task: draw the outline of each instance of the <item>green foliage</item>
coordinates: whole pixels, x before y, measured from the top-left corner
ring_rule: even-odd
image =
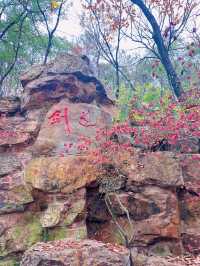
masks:
[[[164,110],[168,103],[170,92],[169,94],[169,90],[154,86],[152,83],[149,82],[142,85],[138,84],[136,85],[135,90],[134,92],[123,84],[120,86],[119,93],[119,97],[117,100],[117,105],[119,109],[119,111],[115,120],[119,122],[124,122],[127,118],[129,114],[131,106],[131,101],[133,97],[137,98],[136,105],[138,105],[134,107],[139,107],[143,104],[149,105],[148,104],[154,103],[154,108],[160,108]],[[160,106],[160,100],[162,97],[162,106]],[[141,117],[137,117],[138,120]]]
[[[140,106],[142,104],[147,104],[154,103],[154,105],[159,107],[159,108],[163,106],[160,106],[160,100],[162,97],[162,103],[164,108],[164,105],[167,105],[170,94],[171,96],[170,90],[156,86],[153,84],[149,82],[142,85],[138,84],[137,84],[135,88],[135,92],[134,97],[135,95],[138,101],[137,102],[138,106]]]
[[[157,87],[155,87],[152,83],[148,82],[143,85],[137,84],[135,88],[136,92],[137,93],[135,93],[137,97],[140,101],[141,102],[145,103],[149,103],[153,101],[155,101],[159,99],[161,94],[161,88]]]
[[[18,78],[21,72],[30,66],[36,63],[41,63],[43,62],[48,42],[48,37],[47,32],[45,29],[45,20],[41,13],[37,4],[37,0],[20,1],[20,0],[4,0],[0,2],[0,68],[0,92],[7,94],[17,94],[16,90],[20,90],[20,86]],[[70,47],[69,42],[65,39],[54,36],[51,51],[49,55],[49,59],[54,58],[58,53],[67,52]],[[42,1],[38,1],[42,10],[45,14],[46,20],[50,28],[55,24],[51,10],[49,0],[44,0]],[[5,75],[13,64],[15,64],[8,76],[4,79]],[[6,33],[2,36],[3,31]]]
[[[116,119],[118,122],[122,122],[126,120],[128,116],[130,109],[131,105],[130,102],[133,96],[133,91],[129,88],[125,88],[127,87],[123,84],[122,83],[119,89],[119,96],[117,100],[117,104],[119,109],[119,111],[117,115]]]

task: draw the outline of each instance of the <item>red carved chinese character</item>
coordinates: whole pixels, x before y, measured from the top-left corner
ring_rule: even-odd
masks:
[[[60,110],[56,110],[52,115],[47,118],[50,119],[50,124],[54,124],[59,123],[61,122],[61,118],[64,118],[65,127],[66,133],[70,134],[71,133],[71,129],[68,116],[68,108],[66,108],[68,107],[64,108],[63,116]]]
[[[61,119],[61,111],[60,110],[56,110],[52,115],[47,118],[51,120],[50,123],[52,124],[59,123]]]
[[[79,124],[85,127],[93,127],[97,125],[95,124],[90,122],[89,113],[89,111],[85,112],[83,112],[85,111],[81,112],[79,120]]]
[[[79,142],[77,144],[77,149],[79,152],[83,151],[87,151],[92,143],[92,140],[91,142],[90,138],[82,136],[80,136],[78,140]]]
[[[69,133],[70,135],[71,131],[68,115],[68,108],[64,108],[64,112],[65,126],[66,133]]]

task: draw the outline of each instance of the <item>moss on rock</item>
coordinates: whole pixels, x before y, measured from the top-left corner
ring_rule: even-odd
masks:
[[[87,230],[86,226],[83,225],[75,228],[57,227],[50,229],[49,230],[49,236],[48,240],[50,241],[55,240],[60,240],[66,238],[72,238],[76,240],[84,239],[87,238]]]
[[[42,240],[42,227],[39,221],[39,219],[35,214],[35,216],[30,213],[26,215],[25,215],[23,220],[19,223],[8,229],[0,239],[0,251],[1,257],[4,257],[10,254],[15,253],[20,251],[24,251],[30,247],[34,244]]]

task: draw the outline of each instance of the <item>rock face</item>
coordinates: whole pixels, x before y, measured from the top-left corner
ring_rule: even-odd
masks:
[[[68,54],[60,56],[45,66],[37,66],[32,68],[31,71],[24,73],[21,78],[22,85],[26,87],[24,95],[24,100],[22,106],[23,109],[33,109],[43,104],[49,105],[49,101],[57,102],[64,97],[68,99],[72,102],[78,102],[91,103],[95,101],[100,104],[111,104],[112,102],[107,96],[104,88],[102,84],[96,78],[92,76],[93,72],[92,71],[88,60],[86,56],[81,57]]]
[[[34,189],[38,189],[47,192],[56,192],[71,193],[76,190],[86,186],[97,179],[97,170],[90,160],[84,156],[80,157],[72,156],[63,157],[49,158],[43,157],[32,160],[30,162],[25,169],[25,182],[29,185]],[[74,166],[79,164],[79,167],[74,168]],[[87,172],[84,170],[87,169]]]
[[[24,254],[24,256],[21,262],[21,266],[45,266],[50,265],[61,266],[92,265],[96,266],[99,265],[110,266],[115,265],[120,266],[129,265],[129,253],[127,249],[123,247],[106,244],[92,240],[77,241],[67,240],[57,241],[51,242],[47,244],[39,243],[34,246]]]
[[[115,245],[109,244],[105,244],[101,242],[93,240],[88,240],[76,241],[69,239],[70,240],[56,241],[50,242],[47,244],[43,243],[39,243],[35,245],[27,251],[25,253],[21,262],[20,266],[74,266],[78,265],[93,266],[101,265],[106,266],[130,266],[130,251],[122,246]],[[183,266],[182,264],[176,263],[171,263],[160,257],[151,257],[149,258],[143,255],[139,255],[134,258],[134,265],[139,266]]]
[[[30,68],[32,69],[26,72],[21,75],[21,81],[23,86],[25,86],[30,82],[39,78],[39,77],[43,77],[47,75],[47,73],[61,74],[64,73],[74,73],[81,72],[83,75],[88,76],[93,76],[93,72],[90,66],[90,64],[89,59],[85,56],[78,56],[70,54],[62,54],[57,57],[57,58],[46,65],[44,66],[39,66],[37,65]]]
[[[15,97],[7,97],[5,98],[1,98],[0,101],[0,114],[1,116],[7,113],[11,114],[15,113],[20,112],[20,107],[21,107],[20,103],[20,99]]]
[[[119,157],[115,152],[115,167],[124,173],[127,178],[124,187],[118,188],[117,192],[113,188],[113,193],[109,192],[109,200],[112,204],[111,208],[116,217],[117,222],[124,230],[130,239],[130,245],[137,247],[140,249],[146,248],[158,253],[174,253],[179,254],[181,251],[181,231],[180,233],[181,224],[179,210],[179,201],[175,189],[183,185],[183,178],[181,175],[181,169],[177,158],[174,157],[173,153],[161,153],[163,152],[142,154],[135,152],[134,156],[127,157],[127,154],[120,152]],[[95,195],[100,188],[96,188],[96,193],[94,193],[94,188],[91,188],[91,192],[88,190],[89,205],[88,222],[88,232],[91,237],[105,242],[125,244],[125,240],[120,233],[116,224],[110,216],[108,212],[105,212],[106,206],[102,204],[102,197]],[[126,211],[130,214],[128,218]]]
[[[183,244],[185,248],[188,252],[191,252],[196,254],[200,253],[200,226],[199,222],[200,216],[200,202],[199,198],[200,192],[200,155],[187,155],[181,155],[181,159],[183,170],[183,175],[185,183],[186,190],[184,194],[184,191],[180,192],[180,209],[182,221],[182,225],[181,229]]]
[[[33,148],[34,153],[38,155],[51,155],[58,156],[62,154],[81,154],[81,145],[86,141],[94,142],[94,137],[95,137],[97,128],[103,128],[106,124],[107,126],[111,125],[112,121],[110,114],[102,110],[98,107],[94,105],[90,105],[83,103],[78,103],[75,105],[68,102],[68,100],[64,99],[57,104],[53,105],[48,112],[42,125],[38,136]]]
[[[67,237],[78,239],[87,238],[86,215],[86,186],[97,178],[97,170],[90,159],[84,156],[85,148],[85,143],[95,138],[97,128],[101,127],[110,126],[112,119],[110,113],[104,110],[114,106],[108,98],[102,85],[93,75],[87,58],[70,55],[66,55],[58,58],[46,66],[37,66],[22,75],[21,80],[24,87],[24,98],[21,105],[19,99],[9,98],[0,99],[0,234],[0,257],[5,261],[23,252],[37,242],[61,239]]]
[[[133,148],[131,152],[121,150],[110,155],[111,163],[100,168],[94,162],[94,157],[87,155],[87,146],[95,141],[96,131],[100,128],[107,128],[111,126],[114,109],[112,101],[108,98],[102,85],[93,75],[87,57],[80,57],[66,54],[45,66],[33,67],[31,71],[23,74],[21,79],[24,87],[24,98],[20,104],[19,99],[8,98],[0,100],[0,258],[5,262],[4,266],[19,258],[28,248],[21,265],[125,265],[130,253],[124,248],[115,247],[114,243],[125,245],[125,240],[119,229],[120,226],[129,240],[129,246],[142,252],[166,255],[179,254],[184,250],[194,253],[200,253],[200,229],[199,225],[200,211],[200,174],[198,140],[188,141],[180,153],[175,153],[176,148],[170,152],[143,152]],[[146,265],[168,265],[157,261],[145,260]],[[61,240],[56,243],[48,241]],[[72,240],[62,240],[68,237]],[[43,241],[48,243],[36,244]]]

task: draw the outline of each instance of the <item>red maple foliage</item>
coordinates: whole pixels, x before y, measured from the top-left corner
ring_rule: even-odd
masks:
[[[147,105],[142,105],[139,107],[135,107],[130,111],[129,120],[125,123],[119,123],[114,125],[110,128],[97,129],[96,140],[96,144],[97,148],[92,150],[95,160],[93,161],[100,163],[109,161],[110,152],[116,153],[115,152],[121,149],[131,151],[135,145],[141,144],[146,147],[147,150],[152,151],[156,151],[155,147],[158,146],[159,151],[159,144],[164,144],[169,148],[181,142],[187,141],[190,138],[200,139],[200,105],[189,99],[189,96],[185,102],[177,102],[170,98],[168,104],[165,104],[161,98],[160,103],[160,108],[156,107],[154,102]],[[120,141],[119,136],[126,136],[126,141]],[[141,118],[133,122],[133,117]],[[133,99],[133,106],[136,99]],[[199,157],[195,158],[199,160]]]

